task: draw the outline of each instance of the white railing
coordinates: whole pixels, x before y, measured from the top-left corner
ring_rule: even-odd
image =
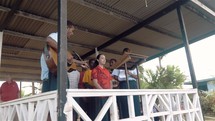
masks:
[[[48,113],[50,113],[50,117],[51,121],[57,121],[57,92],[55,91],[51,92],[49,92],[32,96],[27,97],[14,100],[15,101],[3,102],[5,103],[0,103],[0,121],[47,121]]]
[[[76,111],[83,120],[88,121],[92,121],[89,117],[74,99],[74,97],[109,97],[100,112],[97,116],[95,120],[100,121],[108,110],[109,108],[111,111],[111,120],[116,121],[149,121],[153,121],[153,118],[158,116],[163,121],[203,121],[203,118],[200,105],[199,98],[198,94],[196,89],[184,90],[177,90],[173,89],[169,90],[147,90],[143,89],[133,90],[125,90],[119,89],[109,90],[105,90],[87,89],[83,90],[77,89],[68,89],[67,92],[67,104],[65,110],[64,110],[67,115],[67,120],[72,121],[73,114],[72,109]],[[47,121],[48,113],[50,113],[50,117],[52,121],[57,121],[57,91],[46,93],[28,97],[0,104],[0,121],[15,121],[16,115],[18,121]],[[116,97],[119,96],[127,96],[128,100],[129,118],[123,119],[118,119],[118,111]],[[133,95],[139,95],[141,100],[143,114],[140,116],[135,116],[133,100]],[[158,112],[153,112],[154,107],[158,108]]]

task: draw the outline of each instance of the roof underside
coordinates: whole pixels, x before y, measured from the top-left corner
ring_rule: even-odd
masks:
[[[68,48],[75,51],[85,59],[93,58],[95,57],[94,50],[97,47],[100,53],[104,53],[107,59],[113,58],[120,59],[123,48],[128,47],[135,53],[145,55],[149,57],[147,60],[149,60],[184,46],[181,37],[181,32],[178,20],[177,11],[176,9],[180,4],[186,27],[188,39],[192,43],[211,35],[215,34],[215,19],[214,15],[215,7],[215,0],[193,0],[194,2],[186,0],[104,0],[68,0],[67,10],[68,14],[68,20],[71,20],[75,24],[76,30],[74,35],[68,42]],[[0,28],[3,32],[2,58],[0,72],[0,79],[4,79],[6,74],[11,74],[15,79],[25,81],[40,81],[40,65],[39,60],[45,43],[44,38],[49,35],[49,33],[57,31],[57,0],[0,0]],[[130,69],[134,65],[142,63],[144,59],[138,59],[137,58],[128,63]],[[199,5],[198,3],[203,3]]]

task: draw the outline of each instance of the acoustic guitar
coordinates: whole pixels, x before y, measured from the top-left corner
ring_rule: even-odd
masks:
[[[57,74],[57,64],[58,60],[57,53],[53,48],[49,47],[48,46],[47,52],[44,52],[45,60],[50,72],[51,72],[55,74]],[[68,63],[67,64],[67,71],[70,72],[77,69],[77,67],[76,63],[73,62],[72,64]]]

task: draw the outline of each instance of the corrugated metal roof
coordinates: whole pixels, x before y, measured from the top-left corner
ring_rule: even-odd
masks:
[[[176,10],[168,11],[173,7],[177,7],[172,5],[177,2],[183,2],[184,0],[176,1],[178,0],[102,0],[69,0],[68,3],[67,13],[68,19],[72,21],[75,25],[76,29],[74,36],[68,41],[68,47],[69,51],[74,50],[82,56],[107,42],[114,41],[113,43],[108,46],[101,49],[100,52],[105,54],[108,60],[112,58],[120,59],[123,48],[128,47],[135,53],[146,55],[152,58],[156,57],[163,53],[170,51],[182,46],[181,33]],[[3,40],[2,65],[0,72],[0,80],[6,73],[13,73],[15,78],[28,81],[33,80],[40,81],[40,66],[39,61],[42,50],[45,44],[45,38],[52,32],[57,32],[57,19],[58,17],[57,0],[37,0],[33,1],[29,0],[24,0],[20,1],[16,0],[0,0],[0,28],[2,28],[4,32]],[[190,1],[181,7],[184,18],[190,43],[197,41],[199,38],[203,38],[215,33],[215,17],[200,6]],[[215,10],[215,1],[199,0],[201,2],[214,12]],[[144,60],[139,59],[134,59],[128,63],[129,67]],[[166,7],[170,8],[162,13],[156,14],[162,16],[157,19],[154,15]],[[135,26],[136,27],[144,25],[135,31],[130,33],[130,29]],[[88,59],[95,57],[95,53],[91,55],[88,55]],[[129,32],[129,34],[122,38],[120,37]]]

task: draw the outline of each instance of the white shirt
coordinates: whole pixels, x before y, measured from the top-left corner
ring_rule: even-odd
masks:
[[[126,81],[126,79],[125,70],[121,69],[114,69],[112,73],[112,76],[117,76],[119,81]],[[137,75],[137,70],[135,69],[133,70],[128,70],[129,72],[135,75]],[[137,80],[129,75],[128,76],[128,80]]]
[[[56,32],[54,33],[52,33],[48,36],[50,37],[57,42],[58,42],[58,33]]]
[[[70,72],[67,73],[68,75],[70,85],[69,88],[72,89],[78,89],[78,85],[80,77],[80,72],[76,70],[73,71],[69,73]]]

